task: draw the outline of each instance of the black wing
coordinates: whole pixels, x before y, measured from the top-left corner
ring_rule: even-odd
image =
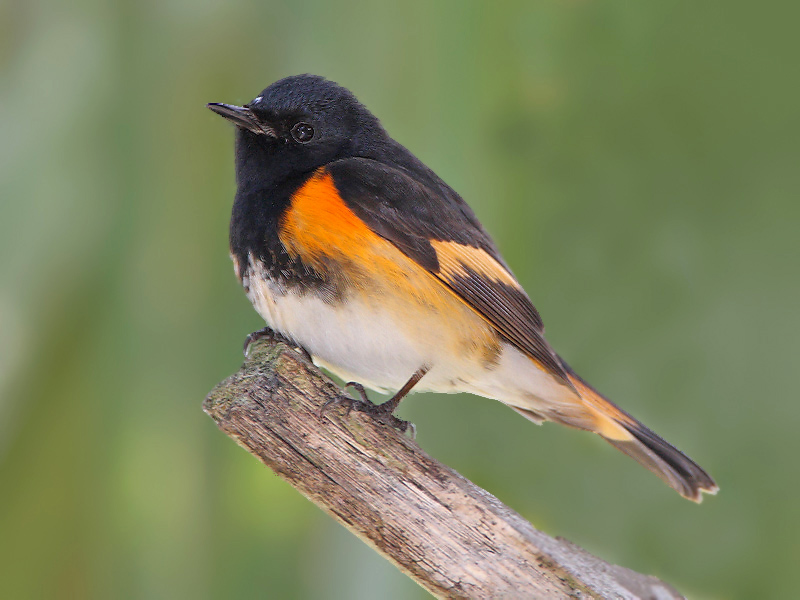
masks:
[[[374,231],[438,278],[479,314],[496,328],[507,341],[535,360],[551,373],[567,381],[567,375],[556,355],[543,337],[544,328],[540,316],[524,291],[505,265],[495,245],[466,203],[450,188],[438,179],[432,180],[435,186],[423,184],[406,171],[367,158],[352,158],[333,162],[327,167],[341,196],[350,209]]]

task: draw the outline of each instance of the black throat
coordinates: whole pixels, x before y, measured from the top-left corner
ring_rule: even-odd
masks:
[[[283,156],[278,156],[283,142],[279,140],[266,144],[257,135],[237,128],[236,141],[236,173],[237,189],[230,224],[230,251],[238,267],[237,275],[247,289],[250,277],[264,275],[285,286],[301,283],[324,283],[320,276],[297,260],[289,256],[278,236],[278,225],[285,210],[289,207],[292,196],[314,172],[293,173]],[[253,273],[250,263],[251,257],[257,264],[257,273]]]

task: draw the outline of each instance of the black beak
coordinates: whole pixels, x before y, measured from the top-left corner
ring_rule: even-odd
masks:
[[[248,130],[259,135],[266,135],[272,137],[277,137],[276,132],[270,126],[261,123],[249,108],[220,103],[208,103],[207,107],[233,123],[237,126]]]

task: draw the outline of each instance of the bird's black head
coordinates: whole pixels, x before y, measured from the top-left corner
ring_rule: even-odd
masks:
[[[298,75],[279,80],[268,87],[252,101],[242,107],[216,103],[207,104],[209,108],[237,125],[237,170],[240,176],[247,176],[258,172],[262,178],[281,179],[308,172],[337,159],[355,156],[370,156],[387,143],[388,137],[377,119],[346,89],[321,77],[312,75]]]

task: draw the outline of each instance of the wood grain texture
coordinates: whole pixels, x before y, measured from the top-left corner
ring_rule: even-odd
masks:
[[[552,538],[540,532],[490,494],[427,455],[413,440],[357,411],[348,412],[343,405],[334,405],[320,416],[321,405],[342,396],[341,390],[296,350],[279,341],[263,339],[255,343],[241,370],[217,386],[205,400],[203,407],[225,433],[438,598],[615,598],[664,600],[683,597],[658,579],[608,564],[567,541]]]

